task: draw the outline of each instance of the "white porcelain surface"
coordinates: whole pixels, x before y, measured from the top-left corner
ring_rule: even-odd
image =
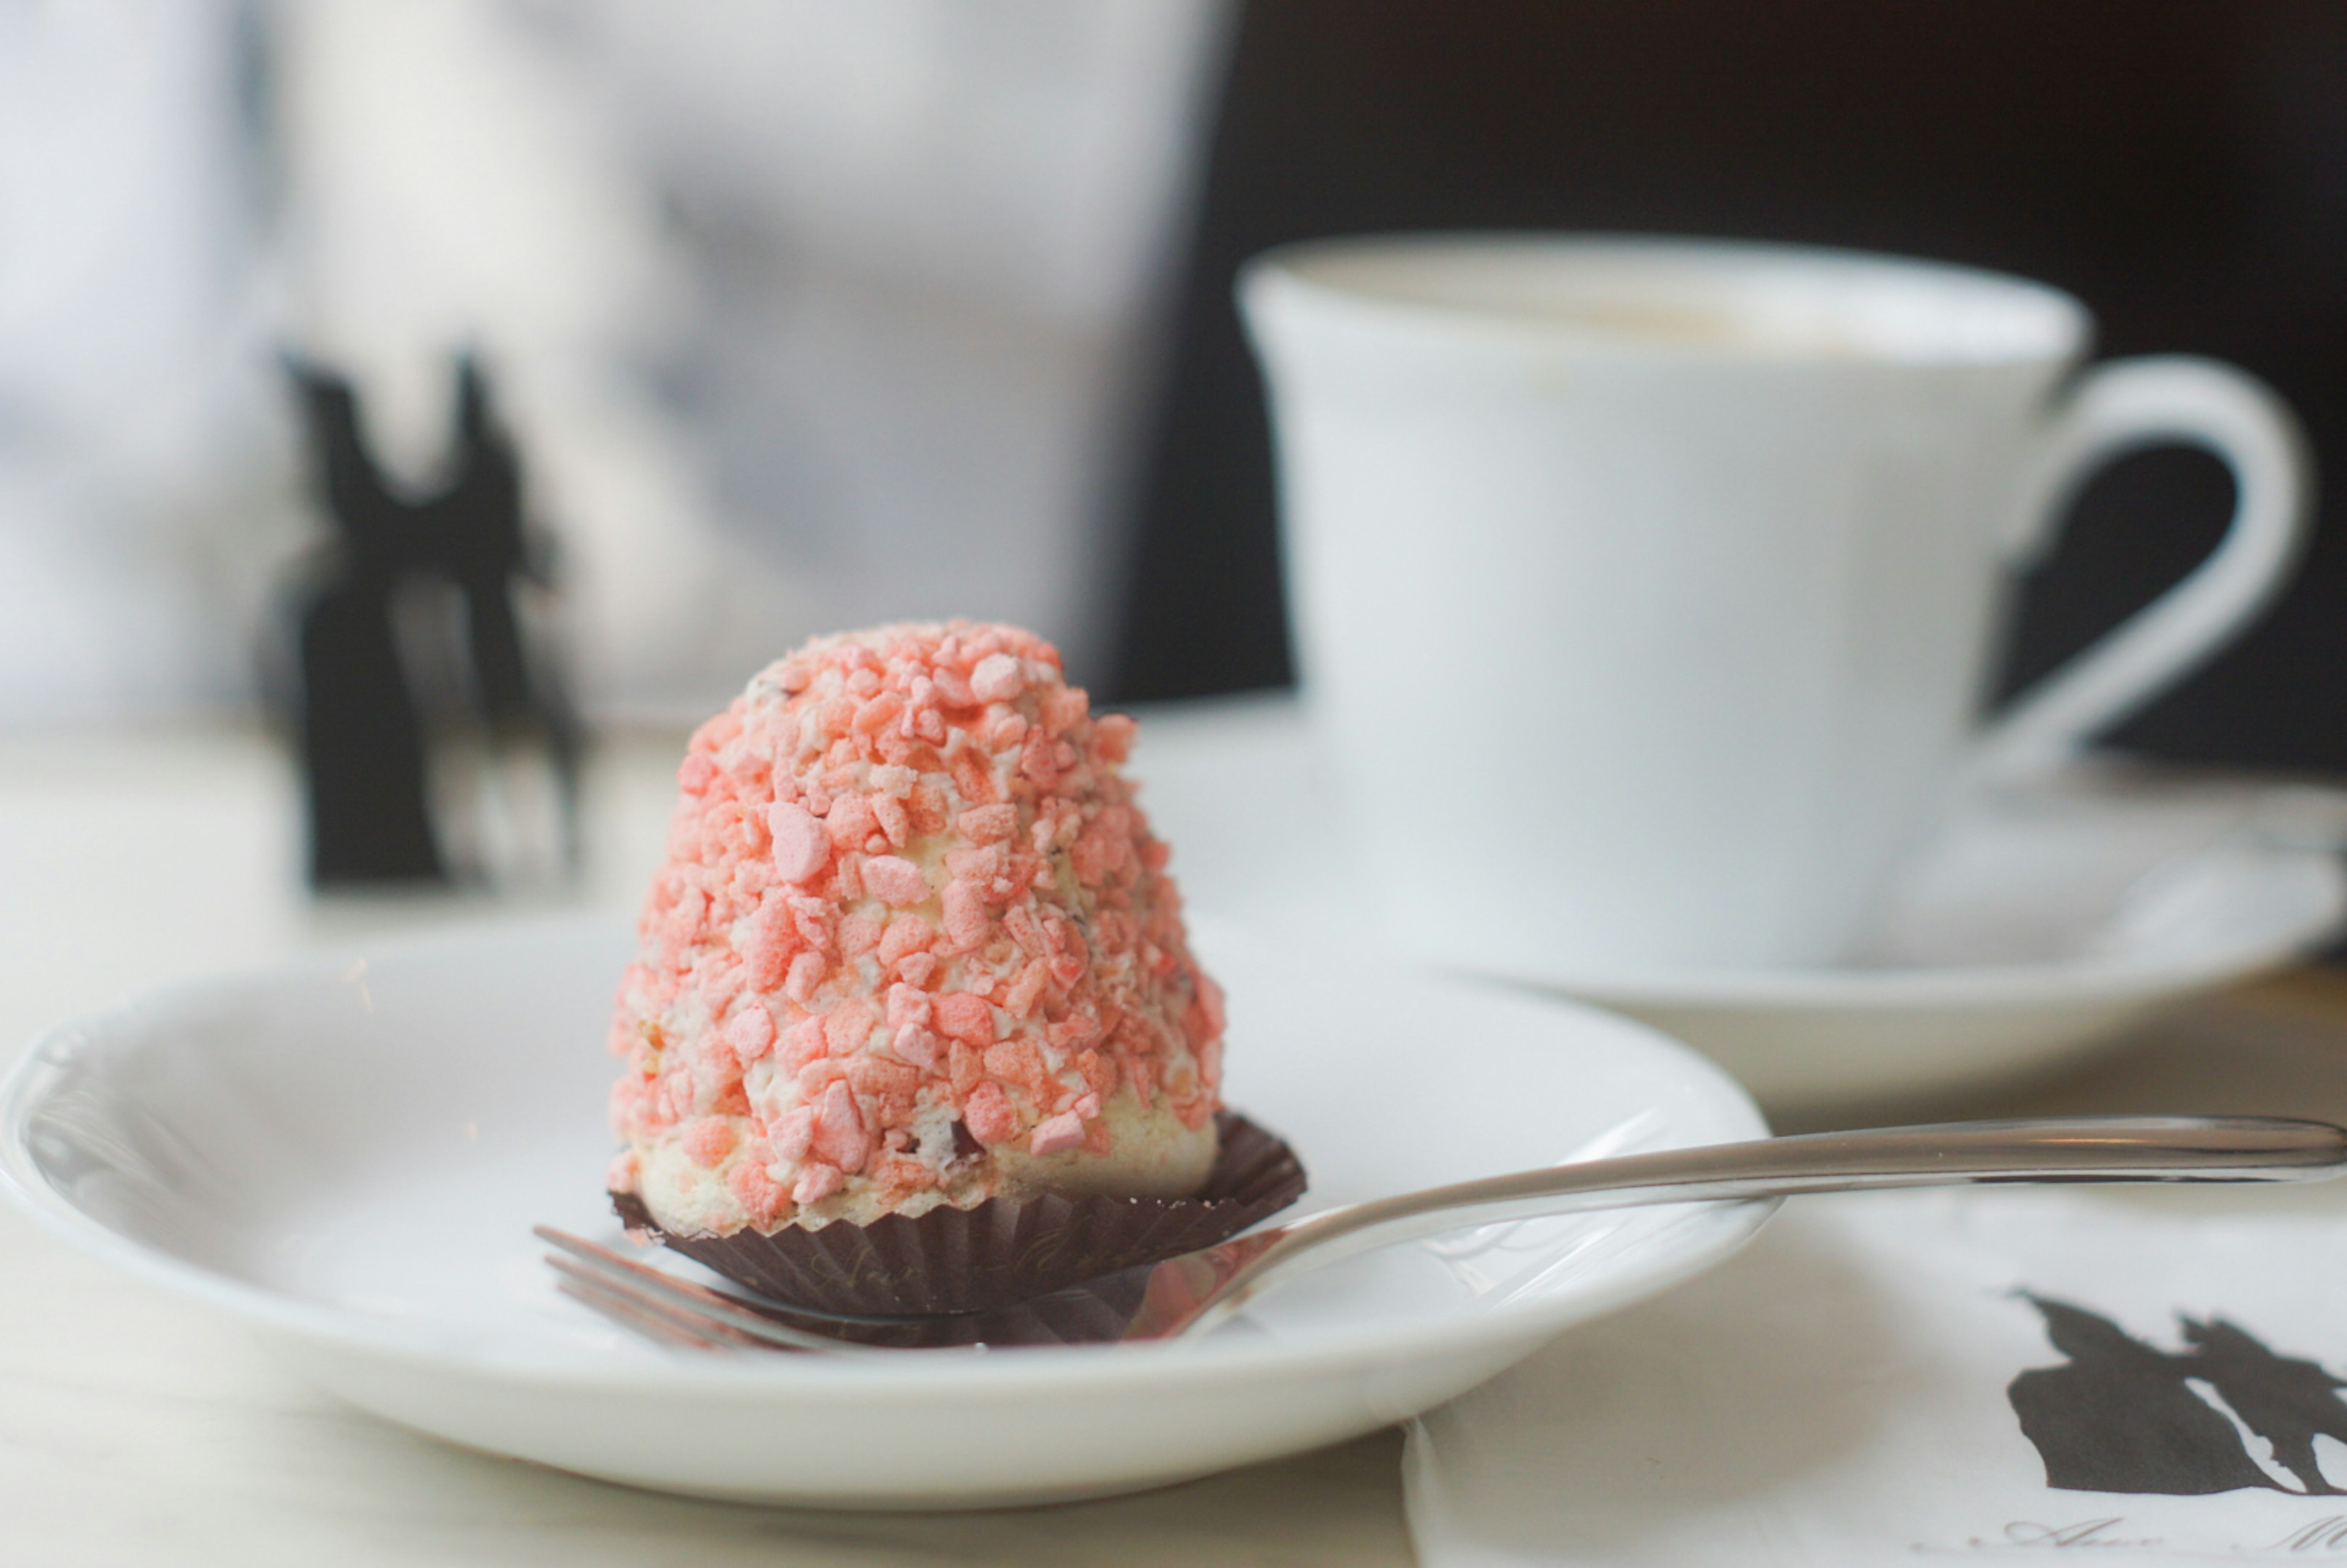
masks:
[[[1529,962],[1515,978],[1635,1014],[1713,1055],[1768,1104],[1809,1108],[1964,1088],[2058,1062],[2163,1007],[2243,979],[2317,948],[2342,928],[2342,876],[2334,846],[2347,843],[2347,792],[2087,761],[2032,788],[1978,798],[1952,815],[1874,918],[1853,963],[1817,968],[1633,969]],[[1364,913],[1363,856],[1340,832],[1293,701],[1263,700],[1153,714],[1135,756],[1153,819],[1182,849],[1174,867],[1197,905],[1281,925],[1378,940]]]
[[[1947,827],[1878,917],[1860,962],[1830,968],[1632,974],[1546,972],[1531,978],[1646,1020],[1707,1052],[1768,1103],[1804,1105],[1946,1091],[2047,1065],[2097,1044],[2163,1007],[2301,958],[2337,934],[2347,913],[2347,879],[2335,847],[2347,840],[2347,794],[2301,787],[2164,781],[2107,769],[2073,774],[2065,784],[1973,806]]]
[[[1469,968],[1779,966],[1838,961],[1964,760],[2007,770],[2045,765],[2173,680],[2252,620],[2294,562],[2309,487],[2301,441],[2280,401],[2240,373],[2198,359],[2133,360],[2075,374],[2092,332],[2086,308],[2056,290],[1983,272],[1852,253],[1715,241],[1457,234],[1310,242],[1254,262],[1241,291],[1271,391],[1280,461],[1284,535],[1306,699],[1385,922],[1403,948]],[[2200,569],[2044,685],[1985,736],[1970,735],[2009,568],[2027,560],[2069,494],[2116,450],[2179,438],[2214,450],[2235,470],[2240,500],[2231,533]]]
[[[62,1029],[39,1045],[9,1083],[0,1152],[14,1193],[41,1222],[81,1246],[254,1324],[294,1367],[358,1405],[459,1442],[602,1477],[708,1495],[887,1507],[1029,1501],[1140,1487],[1322,1443],[1393,1421],[1473,1386],[1570,1324],[1662,1287],[1732,1251],[1765,1217],[1759,1205],[1713,1205],[1532,1225],[1371,1255],[1300,1282],[1199,1345],[866,1358],[699,1360],[636,1343],[553,1293],[527,1228],[539,1219],[615,1236],[601,1203],[604,1010],[630,943],[621,925],[564,920],[387,946],[367,957],[174,989]],[[1758,1135],[1758,1112],[1726,1076],[1675,1044],[1617,1018],[1210,929],[1203,949],[1233,997],[1230,1096],[1296,1143],[1314,1175],[1310,1206],[1574,1156]]]

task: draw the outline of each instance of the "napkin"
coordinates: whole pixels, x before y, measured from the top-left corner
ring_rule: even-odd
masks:
[[[2064,1552],[2104,1564],[2347,1555],[2347,1204],[2330,1188],[2126,1189],[1938,1190],[1806,1198],[1790,1204],[1746,1251],[1686,1287],[1571,1334],[1500,1378],[1416,1423],[1405,1460],[1409,1523],[1425,1568],[1546,1564],[1753,1568],[2006,1559]]]

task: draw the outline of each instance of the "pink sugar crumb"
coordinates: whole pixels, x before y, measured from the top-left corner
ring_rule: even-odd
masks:
[[[931,1019],[932,1004],[927,993],[907,983],[900,982],[891,985],[887,994],[886,1008],[887,1022],[892,1030],[904,1028],[907,1025],[926,1025]]]
[[[985,883],[1001,876],[1009,867],[1010,855],[1006,845],[997,843],[987,845],[972,845],[958,847],[948,851],[944,858],[947,870],[951,877],[979,883]]]
[[[826,1055],[827,1043],[821,1016],[812,1016],[794,1025],[780,1037],[775,1053],[777,1068],[784,1073],[795,1076],[810,1062]]]
[[[836,847],[846,850],[861,848],[876,829],[876,818],[868,801],[857,794],[835,799],[824,822],[826,834]]]
[[[924,901],[930,894],[927,879],[918,866],[909,861],[892,855],[880,855],[868,859],[862,868],[864,886],[868,893],[892,907],[900,907]]]
[[[1051,746],[1039,738],[1030,740],[1021,751],[1019,761],[1019,771],[1021,776],[1040,789],[1048,791],[1056,785],[1061,769]]]
[[[1043,723],[1047,733],[1056,739],[1089,714],[1089,696],[1082,689],[1063,686],[1049,692],[1043,699],[1041,706]]]
[[[883,931],[880,922],[866,916],[854,915],[843,918],[839,925],[838,940],[843,956],[851,959],[858,958],[876,948]]]
[[[800,804],[785,801],[776,803],[768,809],[767,824],[775,871],[787,882],[803,882],[817,875],[828,862],[833,844],[822,823]]]
[[[900,914],[891,918],[881,938],[878,952],[882,964],[893,967],[910,954],[926,949],[934,939],[934,932],[926,920],[917,915]]]
[[[890,1050],[899,1061],[925,1071],[935,1069],[939,1050],[939,1040],[928,1030],[917,1023],[907,1023],[897,1030],[891,1039]]]
[[[1017,830],[1018,814],[1016,806],[1004,804],[972,807],[962,812],[955,822],[958,831],[974,845],[984,845],[1003,842],[1010,838]]]
[[[900,1105],[907,1109],[920,1084],[920,1073],[914,1067],[877,1055],[865,1055],[847,1063],[848,1081],[856,1094],[873,1098],[877,1118],[884,1126],[902,1123],[896,1112]]]
[[[999,1143],[1012,1139],[1018,1132],[1018,1118],[1006,1095],[999,1086],[989,1081],[978,1084],[969,1093],[964,1104],[964,1121],[970,1133],[983,1143]]]
[[[779,1185],[762,1164],[746,1161],[736,1164],[727,1174],[726,1185],[753,1224],[760,1225],[770,1225],[781,1216],[794,1197]]]
[[[805,1159],[812,1145],[815,1118],[814,1107],[803,1105],[793,1109],[774,1122],[768,1137],[775,1160],[786,1163],[795,1163]]]
[[[802,1205],[815,1204],[838,1193],[846,1184],[843,1173],[833,1165],[815,1161],[804,1166],[791,1193],[791,1200]]]
[[[836,939],[827,919],[832,912],[830,905],[821,898],[804,893],[794,893],[788,896],[792,927],[797,938],[812,950],[827,957],[836,949]]]
[[[827,1087],[816,1109],[812,1151],[815,1157],[850,1173],[861,1170],[868,1158],[872,1143],[852,1091],[845,1081],[835,1081]]]
[[[861,875],[861,856],[850,854],[839,858],[835,866],[835,876],[829,890],[834,897],[844,902],[852,902],[864,897]]]
[[[1081,1146],[1084,1143],[1085,1132],[1081,1119],[1071,1112],[1049,1118],[1036,1127],[1030,1144],[1030,1153],[1036,1155],[1046,1155]]]
[[[948,939],[959,949],[969,950],[983,946],[991,929],[992,923],[983,888],[965,880],[956,880],[946,886],[942,902],[943,925]]]
[[[868,1000],[857,998],[841,1003],[823,1016],[828,1055],[845,1057],[863,1048],[880,1020],[879,1010]]]
[[[822,982],[827,968],[826,960],[819,952],[803,951],[793,959],[784,987],[785,995],[802,1007],[809,1005],[815,990]]]
[[[993,1043],[997,1034],[992,1008],[984,999],[967,991],[948,993],[938,996],[933,1004],[937,1030],[943,1035],[981,1049]]]
[[[979,661],[971,672],[970,690],[978,699],[987,702],[1005,702],[1014,699],[1025,689],[1026,680],[1018,660],[1007,654],[994,653]]]
[[[614,1158],[607,1169],[605,1183],[608,1191],[617,1194],[631,1194],[639,1191],[640,1163],[638,1155],[632,1150],[622,1153]]]
[[[1102,1032],[1099,1020],[1084,1015],[1071,1015],[1066,1019],[1049,1024],[1045,1038],[1056,1048],[1062,1050],[1078,1049],[1099,1038]]]
[[[1023,1020],[1032,1015],[1049,980],[1048,967],[1039,959],[1027,965],[1010,989],[1003,1002],[1004,1009],[1016,1017]]]
[[[715,1117],[704,1117],[690,1122],[682,1131],[680,1141],[687,1154],[696,1164],[705,1168],[714,1168],[731,1153],[737,1140],[734,1129],[726,1120]]]
[[[1048,1081],[1044,1062],[1037,1048],[1023,1040],[1013,1040],[987,1049],[983,1057],[987,1071],[997,1079],[1021,1086],[1039,1100],[1043,1099],[1052,1086]]]
[[[896,722],[904,712],[904,705],[901,700],[891,694],[884,692],[871,698],[859,708],[851,724],[852,731],[858,734],[869,736],[879,734]]]
[[[798,939],[786,907],[775,901],[762,906],[753,920],[750,936],[743,954],[744,982],[761,991],[775,989],[784,979]]]
[[[752,1003],[746,1006],[729,1021],[724,1031],[724,1039],[739,1061],[747,1061],[760,1058],[771,1048],[777,1035],[771,1011],[763,1004]]]

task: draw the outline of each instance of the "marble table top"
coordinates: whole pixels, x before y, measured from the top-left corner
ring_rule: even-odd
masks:
[[[805,1563],[1407,1563],[1395,1433],[1140,1496],[1054,1508],[948,1515],[850,1515],[736,1507],[650,1495],[445,1446],[336,1405],[277,1368],[238,1327],[72,1252],[0,1205],[0,1561],[50,1563],[421,1564]],[[577,907],[630,911],[659,857],[681,734],[607,735],[589,780],[587,871],[574,888],[498,902],[481,897],[313,901],[301,886],[297,784],[284,754],[257,728],[0,735],[0,1062],[49,1025],[137,988],[408,927]],[[1936,1112],[2234,1110],[2347,1117],[2347,981],[2310,970],[2188,1009],[2067,1076]],[[1302,892],[1250,880],[1255,835],[1310,835],[1309,825],[1281,816],[1277,789],[1243,823],[1205,823],[1207,782],[1243,768],[1294,768],[1283,704],[1249,702],[1153,717],[1143,758],[1152,810],[1184,858],[1176,866],[1193,907],[1279,917]],[[1310,875],[1342,876],[1331,856]]]

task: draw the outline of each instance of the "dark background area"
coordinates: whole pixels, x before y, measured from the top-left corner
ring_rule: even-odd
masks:
[[[2347,491],[2347,5],[2327,0],[1262,0],[1240,21],[1145,471],[1116,698],[1133,701],[1282,685],[1291,679],[1277,565],[1269,446],[1260,389],[1230,302],[1235,266],[1267,245],[1335,232],[1434,228],[1546,228],[1714,234],[1853,246],[1966,262],[2036,277],[2078,293],[2101,318],[2103,355],[2193,351],[2239,362],[2277,386],[2305,418],[2336,491]],[[2329,499],[2301,580],[2269,619],[2221,659],[2111,738],[2161,757],[2347,773],[2347,505]],[[2062,547],[2030,579],[2004,684],[2014,690],[2107,629],[2207,552],[2230,510],[2230,480],[2212,457],[2159,451],[2121,462],[2087,491]]]

